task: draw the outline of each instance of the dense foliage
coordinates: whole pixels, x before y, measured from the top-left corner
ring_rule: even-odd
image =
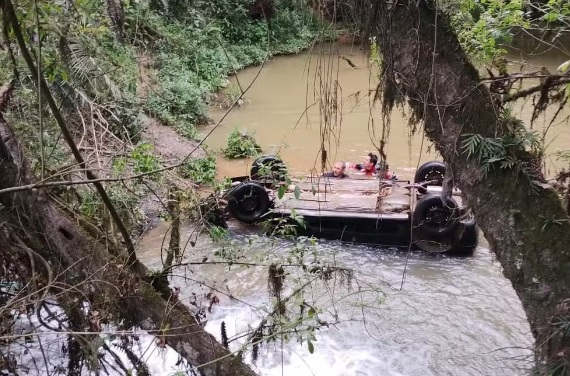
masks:
[[[304,10],[292,6],[285,1],[275,2],[276,12],[269,22],[262,19],[252,19],[248,14],[249,0],[198,2],[191,7],[177,2],[125,8],[127,23],[132,25],[129,38],[133,45],[140,45],[156,51],[154,59],[157,73],[155,79],[161,89],[150,91],[147,109],[167,124],[178,127],[187,128],[206,121],[206,105],[204,101],[205,94],[227,85],[226,75],[246,66],[259,63],[276,54],[298,52],[310,45],[319,31],[321,25],[316,18]],[[159,12],[151,10],[158,8]]]
[[[30,35],[29,46],[50,87],[52,94],[60,105],[70,129],[80,149],[86,152],[88,166],[95,167],[101,177],[120,177],[150,172],[166,165],[143,136],[149,122],[143,113],[173,128],[185,138],[199,139],[198,125],[208,122],[207,114],[209,94],[228,85],[227,75],[250,64],[258,64],[276,54],[294,53],[310,46],[321,33],[323,24],[303,3],[284,0],[255,3],[249,0],[183,1],[128,1],[76,0],[70,8],[63,1],[19,2],[15,4],[18,19],[24,30]],[[12,30],[8,29],[4,39],[7,48],[0,49],[0,82],[18,79],[17,92],[6,115],[11,125],[16,127],[21,141],[29,152],[35,171],[41,176],[77,178],[83,175],[67,169],[72,159],[55,123],[43,103],[39,103],[35,87],[14,38]],[[129,180],[123,183],[108,183],[107,188],[120,208],[126,203],[135,203],[148,193],[148,187],[140,181]],[[187,161],[175,171],[201,184],[211,184],[215,177],[215,158],[207,157],[194,162]],[[69,195],[80,199],[79,205],[68,203],[89,215],[96,216],[102,212],[95,209],[100,203],[86,187],[79,187],[76,195]],[[167,184],[163,173],[148,178],[158,191]],[[135,207],[129,207],[121,214],[130,216]],[[125,192],[131,192],[135,199],[124,200]],[[228,96],[235,95],[229,87]]]
[[[16,85],[8,109],[1,108],[7,124],[15,129],[36,174],[24,174],[33,181],[51,182],[63,180],[70,184],[40,190],[54,198],[41,201],[56,205],[92,236],[104,240],[101,254],[95,257],[104,263],[112,257],[111,264],[122,268],[136,259],[136,255],[122,265],[112,249],[119,243],[115,236],[118,231],[131,244],[128,232],[116,229],[127,227],[135,236],[140,234],[157,215],[165,215],[179,225],[181,217],[189,215],[199,223],[207,221],[208,213],[203,213],[198,185],[213,185],[216,191],[228,184],[216,185],[216,157],[191,141],[199,138],[198,125],[208,122],[207,111],[211,93],[228,86],[227,76],[248,65],[261,63],[275,54],[295,53],[311,46],[321,34],[322,24],[303,2],[283,0],[254,2],[247,0],[217,0],[211,1],[115,0],[31,1],[14,1],[15,18],[8,3],[2,2],[3,32],[0,48],[0,83],[14,81]],[[98,352],[104,344],[100,341],[61,349],[69,354],[69,373],[81,372],[83,367],[97,373],[101,364],[91,351]],[[83,296],[74,302],[84,301],[88,309],[78,315],[99,315],[118,325],[130,325],[122,318],[109,313],[109,307],[122,306],[121,302],[102,293],[90,297]],[[47,82],[50,91],[41,96],[35,82],[38,78],[24,57],[31,53],[33,62]],[[3,346],[0,352],[0,368],[8,362],[13,373],[22,366]],[[159,312],[160,321],[156,329],[163,333],[168,331],[170,307]],[[93,189],[102,186],[100,182],[81,185],[74,184],[86,178],[85,170],[103,180],[104,189]],[[116,277],[89,275],[92,284],[108,286]],[[58,272],[80,275],[61,265],[61,258],[51,263]],[[142,268],[138,270],[137,292],[149,275]],[[0,273],[3,280],[26,280],[24,275]],[[77,252],[86,252],[86,264],[96,252],[89,247],[78,247]],[[42,230],[35,230],[22,224],[20,229],[42,237]],[[136,370],[141,374],[148,374],[141,356]],[[237,98],[242,92],[230,87],[225,95]],[[3,319],[12,310],[11,306],[0,306]],[[60,135],[66,127],[71,134],[66,143]],[[55,98],[56,106],[46,107],[46,98]],[[70,292],[60,293],[50,286],[50,292],[60,297]],[[235,364],[230,374],[244,374]],[[64,121],[56,122],[53,115],[60,112]],[[119,283],[112,291],[116,292],[129,284]],[[144,311],[153,309],[146,296]],[[97,297],[109,300],[97,307]],[[69,151],[73,144],[79,151],[74,155]],[[105,273],[113,268],[104,267],[97,269]],[[72,316],[71,308],[61,322]],[[119,362],[126,375],[131,372]],[[26,40],[22,43],[17,37],[23,34]],[[31,273],[36,276],[43,272],[36,269]],[[197,352],[211,351],[202,346]],[[124,290],[122,297],[133,296]],[[172,128],[182,137],[173,136]],[[12,249],[3,243],[2,249]]]

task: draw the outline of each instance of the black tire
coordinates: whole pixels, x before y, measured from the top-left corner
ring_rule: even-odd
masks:
[[[259,220],[262,216],[268,212],[270,204],[269,195],[263,186],[255,182],[246,182],[231,190],[227,195],[229,213],[235,218],[244,223],[253,223]]]
[[[283,161],[279,157],[270,155],[258,157],[253,163],[250,172],[251,179],[262,183],[266,185],[273,185],[276,183],[285,181],[287,177],[287,169]]]
[[[450,250],[461,238],[463,234],[465,226],[459,219],[460,213],[457,203],[451,196],[443,200],[440,195],[432,194],[424,195],[417,203],[412,214],[412,241],[421,248],[429,252],[445,252]]]
[[[461,221],[465,227],[463,233],[459,241],[447,253],[454,256],[472,256],[478,244],[478,229],[474,217],[471,215],[469,219]]]
[[[435,181],[429,185],[433,185],[442,186],[445,175],[446,167],[445,163],[438,161],[432,161],[426,163],[419,167],[415,174],[414,181],[416,183],[421,183],[431,181]]]

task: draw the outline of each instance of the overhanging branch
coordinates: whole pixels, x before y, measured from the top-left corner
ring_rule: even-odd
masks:
[[[566,84],[570,84],[570,77],[566,76],[551,76],[546,79],[540,84],[524,90],[519,91],[513,94],[509,94],[504,97],[502,101],[504,103],[512,102],[518,99],[523,98],[535,93],[544,91],[544,90],[548,91]]]

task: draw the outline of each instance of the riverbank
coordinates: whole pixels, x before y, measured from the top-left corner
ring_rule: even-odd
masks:
[[[213,122],[207,112],[214,107],[229,110],[233,103],[238,107],[249,99],[239,81],[234,85],[227,80],[229,76],[236,76],[238,69],[261,63],[275,56],[284,56],[294,54],[313,45],[318,35],[325,38],[334,35],[334,31],[322,33],[324,25],[309,12],[301,9],[296,10],[288,9],[281,14],[277,11],[270,26],[276,30],[284,27],[281,23],[288,23],[291,29],[282,30],[282,37],[274,36],[272,44],[261,39],[255,40],[232,42],[218,32],[200,39],[201,45],[193,45],[192,40],[196,31],[180,23],[169,25],[163,37],[169,44],[155,51],[142,53],[139,58],[139,75],[137,92],[143,106],[143,141],[153,146],[154,152],[160,159],[161,164],[184,160],[202,137],[199,133],[199,127]],[[185,168],[172,170],[181,179],[195,183],[207,190],[213,190],[216,165],[212,162],[214,153],[203,145],[191,157]],[[165,206],[167,190],[163,185],[161,189],[149,191],[140,201],[139,210],[143,212],[142,226],[137,226],[136,237],[140,236],[157,222],[157,218],[168,216]],[[246,33],[253,28],[259,31],[268,26],[263,22],[255,22],[241,31]],[[195,59],[189,60],[184,56],[193,54]],[[242,95],[242,100],[235,102]],[[196,56],[196,51],[202,51]]]

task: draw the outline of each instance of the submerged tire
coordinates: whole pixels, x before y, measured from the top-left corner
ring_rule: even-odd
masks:
[[[422,197],[416,204],[412,217],[412,239],[415,244],[421,248],[429,252],[446,252],[453,248],[461,238],[465,229],[465,225],[459,220],[460,212],[456,201],[451,197],[443,199],[440,195],[433,194]]]
[[[251,179],[262,183],[266,185],[273,185],[276,183],[285,181],[287,177],[287,169],[283,161],[279,157],[272,155],[258,157],[253,163],[250,172]]]
[[[244,223],[253,223],[259,220],[262,216],[268,212],[270,204],[269,195],[263,186],[255,182],[245,182],[232,190],[227,194],[228,208],[229,213],[235,218]]]
[[[449,250],[448,254],[455,256],[471,256],[476,248],[478,244],[478,229],[474,217],[471,215],[469,219],[462,221],[464,227],[464,231],[459,241]]]
[[[426,163],[419,167],[415,174],[414,181],[416,183],[421,183],[429,181],[436,181],[430,185],[442,186],[445,175],[446,167],[445,163],[438,161],[432,161]]]

